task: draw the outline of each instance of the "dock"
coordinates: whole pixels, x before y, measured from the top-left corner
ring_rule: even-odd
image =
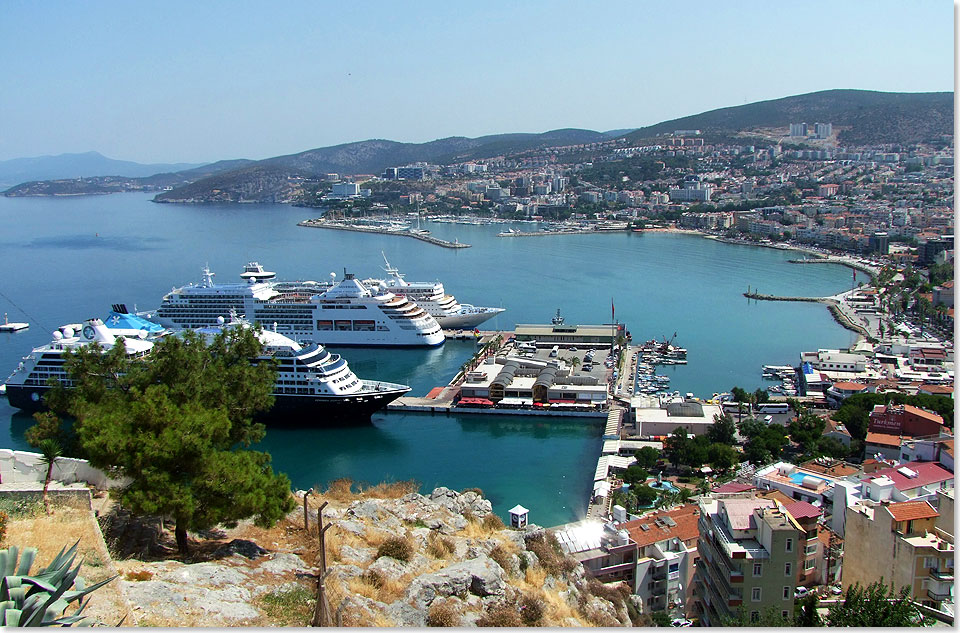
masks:
[[[9,322],[7,317],[7,313],[4,313],[4,319],[2,324],[0,324],[0,332],[14,332],[24,330],[29,328],[29,323],[19,322]]]
[[[470,244],[460,243],[456,240],[452,242],[431,236],[427,233],[413,229],[400,229],[370,226],[365,226],[325,220],[321,218],[300,221],[297,226],[338,230],[401,236],[414,238],[441,247],[454,249],[469,248]]]

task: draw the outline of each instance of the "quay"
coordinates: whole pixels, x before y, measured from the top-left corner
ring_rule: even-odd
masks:
[[[349,231],[411,237],[428,243],[446,248],[458,249],[463,248],[469,248],[471,244],[464,244],[457,241],[450,242],[413,229],[399,229],[369,226],[364,226],[328,221],[321,218],[299,221],[298,226],[313,228],[320,228]]]
[[[630,232],[629,227],[619,228],[595,228],[592,227],[583,229],[571,229],[552,231],[521,232],[519,231],[497,233],[497,237],[531,237],[546,236],[569,235],[596,235],[620,232]]]

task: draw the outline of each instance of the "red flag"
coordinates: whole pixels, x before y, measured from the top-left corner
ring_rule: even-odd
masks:
[[[613,298],[611,298],[611,320],[615,322],[615,308]]]
[[[853,280],[856,281],[856,269],[853,269]]]

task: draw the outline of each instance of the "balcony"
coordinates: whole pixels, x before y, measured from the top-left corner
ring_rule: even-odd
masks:
[[[930,568],[929,573],[932,578],[938,581],[948,581],[952,582],[954,579],[954,574],[953,570],[948,568],[946,569]]]
[[[952,601],[952,595],[948,588],[945,593],[941,593],[933,589],[928,589],[927,594],[930,599],[936,602],[948,601]]]

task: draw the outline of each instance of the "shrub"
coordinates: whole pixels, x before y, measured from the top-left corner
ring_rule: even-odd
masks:
[[[547,533],[527,540],[526,544],[527,550],[536,554],[542,567],[551,575],[558,575],[565,572],[569,572],[576,568],[577,561],[564,555],[555,536]]]
[[[610,584],[606,584],[594,578],[590,578],[588,585],[588,590],[593,595],[608,601],[619,607],[625,603],[630,593],[629,589],[624,583]]]
[[[153,574],[151,571],[143,569],[145,570],[131,571],[126,573],[125,576],[126,580],[131,581],[147,581],[153,578]]]
[[[493,512],[485,516],[482,522],[484,528],[493,531],[500,530],[505,527],[501,518]]]
[[[478,627],[518,627],[523,624],[515,608],[507,605],[503,605],[494,608],[488,611],[475,622]]]
[[[4,540],[6,535],[9,516],[6,512],[0,511],[0,544]]]
[[[441,536],[434,532],[431,532],[426,547],[427,553],[437,559],[443,559],[455,552],[455,543],[447,537]]]
[[[490,558],[492,559],[506,571],[509,572],[512,567],[511,555],[501,545],[497,545],[489,553]]]
[[[460,617],[455,608],[446,602],[436,601],[431,606],[428,612],[426,620],[427,626],[434,627],[456,627],[460,626]]]
[[[363,573],[362,577],[364,581],[378,589],[382,589],[385,583],[385,579],[382,573],[377,570],[368,570]]]
[[[483,493],[482,489],[474,487],[470,488],[467,488],[463,490],[461,494],[465,494],[469,492],[473,492],[477,494],[478,496],[483,497]]]
[[[522,622],[526,626],[534,626],[542,620],[544,613],[543,601],[530,594],[524,594],[520,602],[520,614]]]
[[[405,562],[409,561],[413,553],[413,549],[409,541],[401,537],[390,537],[383,542],[378,548],[376,556],[378,558],[385,556],[390,557]]]

